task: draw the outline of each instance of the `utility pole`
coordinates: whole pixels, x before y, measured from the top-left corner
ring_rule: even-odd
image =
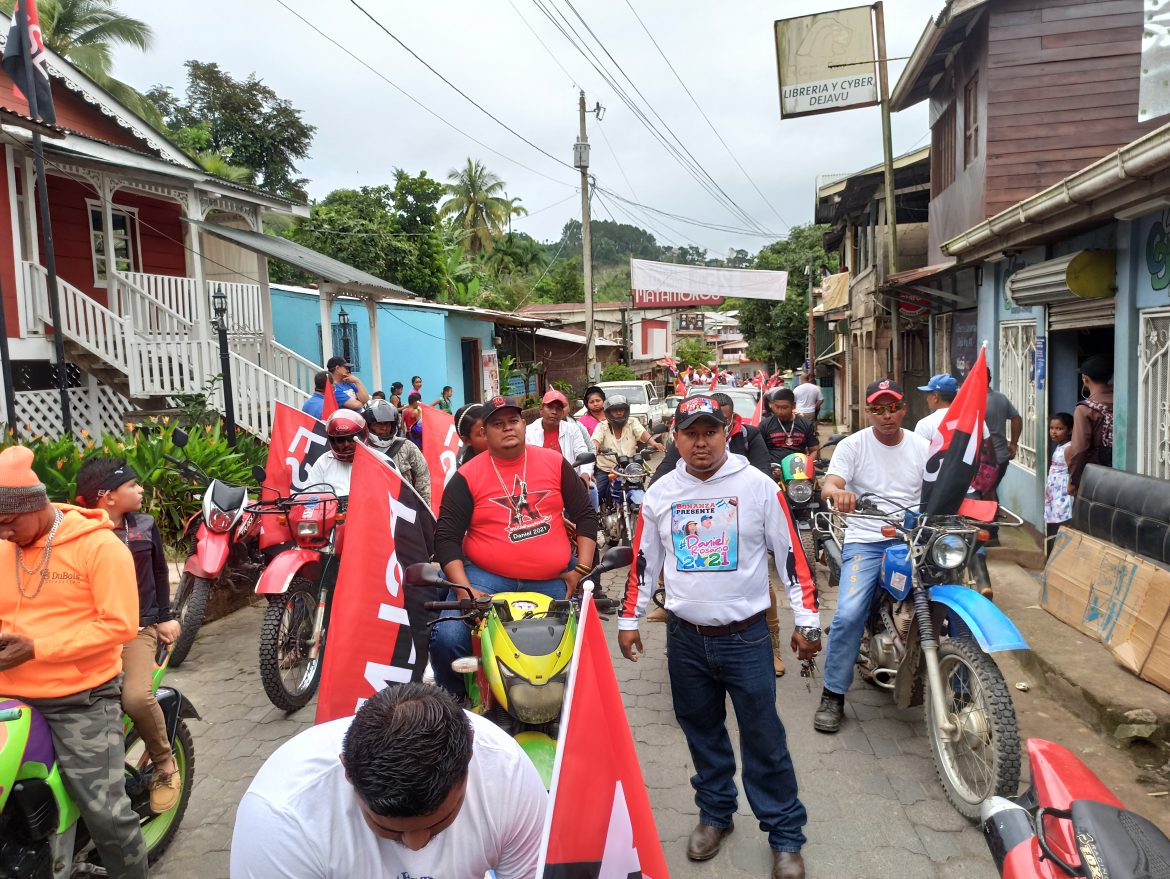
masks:
[[[590,199],[588,171],[590,148],[587,138],[585,92],[581,90],[579,96],[579,138],[574,146],[574,166],[581,171],[582,228],[583,261],[584,273],[584,294],[587,373],[589,380],[594,383],[600,380],[600,371],[597,364],[594,318],[594,297],[592,280]]]
[[[808,262],[808,345],[807,372],[815,378],[815,334],[814,311],[814,281],[815,259],[814,255],[810,254]]]
[[[880,91],[884,157],[885,222],[889,277],[898,272],[897,218],[893,156],[889,77],[883,2],[879,0],[874,5],[876,40],[880,78]],[[901,382],[901,359],[899,303],[894,299],[890,313],[891,335],[891,362],[890,377]]]

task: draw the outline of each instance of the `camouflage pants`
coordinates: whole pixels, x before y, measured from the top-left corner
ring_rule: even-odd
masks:
[[[109,876],[113,879],[146,879],[148,872],[146,851],[138,820],[125,793],[125,745],[122,730],[119,677],[102,685],[67,697],[24,700],[42,713],[50,727],[65,787],[75,802]]]

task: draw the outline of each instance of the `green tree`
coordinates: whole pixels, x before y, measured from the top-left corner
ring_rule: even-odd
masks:
[[[692,366],[697,367],[711,364],[714,360],[714,353],[701,338],[693,337],[683,337],[676,343],[674,355],[674,359],[682,366]]]
[[[624,364],[618,363],[610,363],[603,368],[602,373],[602,381],[608,382],[627,381],[636,379],[636,375],[632,368]]]
[[[534,297],[539,301],[555,303],[579,303],[584,301],[583,265],[580,256],[569,259],[560,259],[548,270],[534,288]]]
[[[162,128],[162,119],[152,102],[139,92],[113,76],[115,51],[127,46],[144,51],[150,47],[154,33],[145,22],[119,12],[113,0],[41,0],[37,7],[43,39],[47,47],[61,56],[153,126]],[[13,0],[0,0],[0,10],[12,17],[15,4]]]
[[[757,254],[754,267],[758,269],[788,271],[788,280],[785,300],[778,302],[766,300],[740,300],[736,302],[740,329],[749,343],[748,354],[750,358],[776,363],[782,368],[796,368],[806,359],[808,340],[808,268],[811,260],[814,273],[822,263],[835,270],[838,256],[825,252],[822,241],[828,227],[809,224],[790,228],[788,239],[770,244]]]
[[[474,256],[481,251],[491,251],[496,241],[502,237],[505,225],[518,208],[514,200],[505,197],[505,182],[495,174],[487,170],[482,163],[469,158],[464,168],[451,170],[448,175],[449,183],[444,187],[448,197],[439,208],[439,217],[450,218],[456,227],[466,233],[469,252]]]
[[[303,120],[302,113],[253,74],[242,80],[235,79],[215,63],[190,60],[185,63],[187,70],[186,94],[180,98],[170,87],[156,85],[147,94],[171,130],[181,135],[186,130],[205,126],[208,133],[207,150],[231,164],[254,171],[256,186],[285,198],[304,199],[307,180],[300,176],[295,163],[307,158],[316,128]]]

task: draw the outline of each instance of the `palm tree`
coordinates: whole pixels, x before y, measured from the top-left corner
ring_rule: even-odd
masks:
[[[482,163],[469,158],[464,168],[451,170],[447,176],[451,182],[444,187],[449,197],[439,208],[439,217],[451,217],[456,226],[468,234],[468,248],[471,255],[492,250],[495,240],[501,237],[506,224],[516,207],[513,201],[504,196],[505,184],[499,177],[485,168]]]
[[[141,20],[120,13],[114,5],[115,0],[41,0],[38,9],[43,39],[47,46],[105,89],[113,96],[157,128],[162,128],[162,118],[156,107],[139,92],[112,76],[114,52],[125,45],[145,51],[150,47],[153,36],[150,26]],[[0,9],[11,17],[15,4],[14,0],[0,0]]]

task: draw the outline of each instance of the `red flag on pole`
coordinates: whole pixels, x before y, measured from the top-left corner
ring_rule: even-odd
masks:
[[[664,879],[669,875],[604,634],[591,594],[585,593],[561,723],[545,830],[545,840],[536,875],[542,879],[570,879],[574,877],[640,876],[644,879]]]
[[[29,104],[30,114],[51,125],[57,124],[52,94],[50,77],[46,65],[46,54],[35,0],[19,0],[13,9],[10,28],[3,53],[2,65],[5,72],[13,82],[14,90]],[[22,17],[26,25],[22,33],[21,24]]]
[[[433,514],[437,519],[442,498],[445,487],[456,471],[458,455],[461,444],[455,425],[453,415],[424,404],[420,404],[422,412],[422,451],[429,469],[431,484],[431,507]]]
[[[993,502],[971,502],[965,497],[979,467],[979,452],[985,428],[989,377],[984,347],[942,420],[931,443],[929,456],[924,475],[921,497],[921,509],[925,515],[955,515],[963,505],[963,514],[978,518],[993,518],[996,506]]]
[[[663,361],[672,374],[677,376],[679,372],[676,362],[670,356],[664,356]]]
[[[324,424],[306,413],[276,401],[267,459],[265,484],[261,493],[261,500],[272,500],[277,497],[287,497],[293,490],[305,487],[309,468],[328,447]],[[293,539],[287,525],[279,525],[274,515],[262,515],[260,545],[264,549]]]
[[[362,551],[343,553],[330,611],[329,634],[326,642],[315,724],[353,715],[363,701],[390,684],[421,679],[427,660],[425,645],[429,633],[422,620],[414,619],[424,638],[416,638],[408,608],[412,607],[403,584],[403,570],[410,564],[428,561],[433,552],[434,519],[420,497],[380,455],[360,443],[355,450],[346,525],[348,544]],[[435,591],[423,589],[419,594],[433,599]]]
[[[340,408],[337,401],[335,388],[331,379],[327,377],[324,392],[321,421],[327,421],[331,415]]]
[[[717,363],[713,368],[712,381],[709,390],[711,392],[715,392],[718,383],[719,377],[719,371]]]
[[[687,394],[687,388],[681,377],[676,379],[675,390],[677,395],[685,397]]]
[[[764,394],[762,392],[757,400],[753,413],[748,423],[752,426],[759,427],[762,419]]]

